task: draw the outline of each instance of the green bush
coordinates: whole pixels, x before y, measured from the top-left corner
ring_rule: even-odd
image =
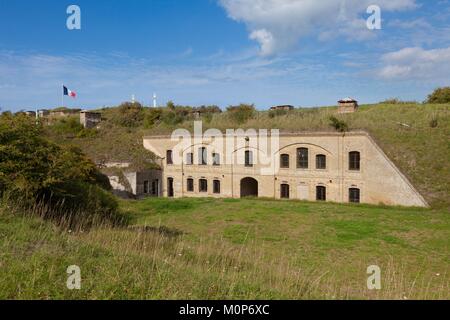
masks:
[[[66,117],[68,118],[63,118],[56,121],[52,123],[51,128],[55,133],[62,135],[69,135],[76,136],[81,133],[84,129],[85,128],[81,125],[78,117]]]
[[[431,103],[440,104],[450,103],[450,87],[442,87],[444,88],[440,88],[436,89],[432,94],[431,93],[428,97],[427,103]]]
[[[50,216],[54,219],[66,220],[68,214],[72,216],[72,224],[83,215],[83,223],[87,223],[87,218],[102,217],[109,221],[120,216],[115,198],[109,196],[106,190],[110,189],[108,178],[101,174],[94,164],[77,148],[56,145],[43,137],[41,125],[36,125],[35,121],[25,116],[13,116],[9,114],[1,114],[0,119],[0,195],[15,204],[27,208],[32,208],[39,204],[43,204],[46,209],[45,217]]]
[[[144,119],[144,127],[147,129],[149,129],[153,127],[158,123],[160,122],[163,114],[163,109],[161,108],[150,108],[146,113]]]
[[[181,123],[184,121],[184,117],[182,113],[178,113],[174,111],[170,110],[165,110],[167,111],[164,111],[161,117],[162,122],[165,124],[169,126],[173,126]]]
[[[116,124],[125,127],[133,128],[131,127],[137,127],[141,125],[144,119],[144,109],[141,104],[137,102],[133,103],[129,102],[124,102],[118,107],[117,111],[114,115],[112,121]]]
[[[245,104],[241,104],[238,106],[230,106],[227,108],[227,112],[233,121],[239,124],[242,124],[246,122],[253,117],[256,111],[256,110],[253,104],[251,105]]]
[[[341,132],[345,132],[349,130],[347,123],[342,120],[340,120],[334,116],[332,116],[329,118],[330,122],[330,126],[333,127],[336,131]]]

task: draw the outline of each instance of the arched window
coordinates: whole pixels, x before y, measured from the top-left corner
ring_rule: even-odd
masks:
[[[167,165],[172,165],[173,163],[173,154],[172,150],[167,150],[166,153],[166,161]]]
[[[316,200],[319,201],[326,201],[326,187],[324,186],[317,186],[316,189]]]
[[[288,184],[281,184],[280,193],[281,200],[282,199],[289,199],[290,197],[290,188]]]
[[[349,202],[354,203],[360,203],[360,189],[356,188],[350,188],[349,191]]]
[[[290,158],[288,154],[282,154],[280,157],[280,167],[283,168],[289,168],[290,166]]]
[[[246,151],[245,152],[245,166],[248,167],[252,167],[253,165],[253,152],[248,150]]]
[[[316,155],[316,169],[326,169],[326,156],[324,155]]]
[[[194,180],[192,178],[188,178],[187,181],[187,191],[190,192],[194,192]]]
[[[309,150],[306,148],[301,148],[297,149],[297,168],[302,169],[308,169],[309,155]]]
[[[360,169],[360,152],[354,151],[349,153],[349,170],[355,171],[359,171]]]

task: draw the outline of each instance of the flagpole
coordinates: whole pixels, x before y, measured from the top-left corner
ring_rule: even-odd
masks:
[[[62,101],[61,99],[62,102],[61,107],[64,107],[64,84],[62,84],[62,89],[63,87],[62,94]]]

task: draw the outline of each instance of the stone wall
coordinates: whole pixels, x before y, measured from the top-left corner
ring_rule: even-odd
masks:
[[[205,166],[199,165],[168,165],[163,160],[162,185],[162,195],[168,196],[167,178],[174,178],[174,197],[220,197],[239,198],[241,194],[241,180],[247,177],[252,177],[258,181],[258,196],[280,199],[281,195],[281,184],[289,184],[289,198],[294,199],[315,201],[317,187],[322,186],[326,188],[326,200],[344,203],[349,202],[349,192],[351,188],[360,189],[360,203],[426,207],[427,203],[406,178],[395,166],[367,133],[363,132],[343,133],[309,133],[281,135],[279,150],[275,150],[272,154],[273,159],[279,158],[281,154],[288,154],[290,158],[290,167],[286,169],[278,169],[274,174],[266,175],[261,172],[262,166],[257,164],[252,167],[236,164],[214,166],[210,164]],[[177,141],[173,141],[168,137],[149,137],[144,139],[144,146],[164,160],[167,150],[173,149]],[[307,148],[309,152],[308,169],[297,169],[296,156],[297,148]],[[360,170],[349,170],[349,154],[352,150],[361,153]],[[326,169],[316,169],[316,155],[326,155]],[[196,145],[186,149],[183,155],[184,160],[188,152],[194,152],[194,163],[198,163],[197,156],[197,149],[203,145]],[[200,192],[198,184],[200,179],[206,179],[208,183],[208,192]],[[212,185],[214,180],[219,180],[221,187],[220,195],[213,193]],[[189,177],[194,180],[194,192],[187,192],[186,181]],[[208,155],[213,151],[208,150]],[[208,147],[208,143],[203,146]]]

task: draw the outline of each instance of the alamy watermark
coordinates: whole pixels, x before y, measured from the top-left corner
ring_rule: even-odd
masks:
[[[72,290],[81,290],[81,270],[79,266],[76,265],[72,265],[68,267],[66,271],[69,276],[68,277],[66,283],[67,289]]]
[[[244,165],[248,167],[257,167],[260,171],[260,175],[272,175],[276,173],[280,166],[279,157],[275,156],[280,152],[279,130],[256,129],[228,129],[223,133],[217,129],[208,129],[204,133],[201,120],[194,122],[194,134],[185,129],[177,129],[172,133],[171,140],[177,143],[172,150],[171,161],[172,165],[190,165],[194,164],[203,165],[214,165],[220,163],[220,165]]]
[[[81,30],[81,8],[77,5],[71,5],[67,8],[66,12],[69,16],[66,21],[66,25],[68,30]]]
[[[370,30],[381,30],[382,28],[381,8],[377,5],[370,5],[367,9],[366,13],[371,14],[366,21],[367,28]]]
[[[371,275],[367,278],[367,288],[370,290],[381,290],[381,268],[376,265],[372,265],[367,268],[367,274]]]

